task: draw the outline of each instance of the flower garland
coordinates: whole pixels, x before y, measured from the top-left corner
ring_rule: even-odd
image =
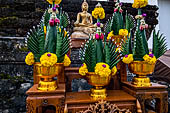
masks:
[[[53,2],[56,4],[60,4],[62,0],[46,0],[51,4],[53,4]]]
[[[101,77],[105,77],[110,76],[111,72],[110,67],[108,64],[104,63],[100,62],[102,63],[97,63],[95,67],[95,74],[97,74],[101,76]]]
[[[89,72],[88,71],[87,66],[84,62],[81,67],[79,69],[79,74],[83,76],[87,75],[85,74]]]
[[[112,31],[108,34],[107,38],[108,40],[112,37],[114,36],[113,31]]]
[[[144,7],[148,4],[148,0],[134,0],[134,2],[132,6],[132,7],[137,9],[140,8]]]
[[[131,61],[132,63],[134,59],[133,58],[133,54],[128,54],[130,55],[126,55],[124,56],[122,61],[127,64],[131,63]]]
[[[147,54],[143,57],[144,61],[145,61],[149,63],[150,64],[155,64],[157,60],[155,56],[152,54],[147,55]]]
[[[92,16],[96,19],[101,18],[99,19],[104,19],[105,17],[105,12],[103,8],[101,7],[96,7],[92,12]]]
[[[72,63],[71,62],[70,58],[66,55],[65,54],[64,61],[64,66],[68,66]]]
[[[34,60],[34,54],[31,52],[29,52],[25,59],[26,64],[29,65],[33,65],[35,61]]]
[[[119,35],[123,36],[127,36],[128,34],[128,30],[126,29],[120,29],[119,31]]]
[[[40,59],[40,62],[42,66],[44,66],[48,67],[53,66],[56,62],[57,64],[57,58],[56,54],[48,52],[44,54],[43,54]]]

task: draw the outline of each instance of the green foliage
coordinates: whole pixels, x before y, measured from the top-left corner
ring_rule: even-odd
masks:
[[[146,53],[147,54],[144,47],[143,40],[140,30],[138,30],[136,31],[136,35],[135,39],[136,37],[136,42],[135,47],[133,53],[135,62],[136,61],[143,61],[143,57]]]
[[[116,53],[116,48],[115,43],[114,45],[112,41],[109,42],[107,42],[108,47],[109,45],[109,50],[108,50],[110,54],[110,64],[109,65],[111,70],[114,66],[116,66],[116,65],[120,60],[119,52],[117,51]]]
[[[94,67],[95,67],[97,63],[102,62],[103,62],[107,63],[110,67],[111,70],[120,60],[120,57],[118,56],[119,54],[120,53],[116,52],[116,47],[111,41],[109,42],[104,42],[104,45],[101,44],[103,44],[102,40],[98,40],[98,43],[96,39],[91,39],[93,38],[89,39],[85,45],[85,46],[81,48],[79,52],[80,54],[80,58],[82,61],[82,62],[86,63],[89,72],[94,72]],[[100,46],[102,47],[99,47]],[[98,48],[100,49],[97,49]]]
[[[62,15],[61,13],[60,25],[64,27],[65,28],[70,24],[70,20],[68,15],[69,14],[63,11]]]
[[[143,43],[143,44],[146,54],[149,54],[148,43],[147,42],[145,30],[141,31],[141,32]]]
[[[154,54],[156,58],[158,58],[163,55],[166,51],[167,49],[167,45],[165,35],[164,37],[162,33],[160,36],[160,32],[159,30],[156,34],[156,32],[154,29],[153,36],[153,48],[152,53]]]
[[[134,27],[135,27],[135,23],[136,23],[132,15],[126,13],[126,25],[125,26],[127,27],[124,27],[128,30],[129,34]]]
[[[28,43],[27,41],[28,49],[34,54],[36,62],[39,62],[40,60],[41,55],[45,53],[46,52],[50,52],[56,54],[58,58],[58,63],[63,62],[65,54],[69,51],[69,46],[70,40],[69,42],[68,34],[65,35],[65,33],[64,28],[67,27],[70,22],[69,19],[68,15],[66,12],[62,12],[58,14],[55,15],[58,16],[60,20],[60,25],[56,26],[57,25],[51,26],[49,25],[49,21],[51,17],[51,15],[48,11],[48,9],[47,9],[44,14],[40,22],[40,24],[37,28],[33,28],[28,35]],[[44,30],[44,26],[46,26],[47,32],[45,37]],[[61,28],[61,32],[60,33],[59,28]],[[57,26],[57,30],[56,28]]]
[[[105,33],[107,34],[112,31],[112,17],[110,20],[109,18],[105,25],[104,30]]]
[[[28,48],[35,56],[35,60],[38,61],[39,61],[40,56],[44,53],[43,49],[44,45],[44,34],[43,30],[41,26],[37,26],[37,28],[33,27],[32,31],[31,29],[30,32],[29,32],[27,37],[28,39],[28,43],[27,41]]]
[[[112,25],[112,30],[113,30],[115,35],[118,35],[119,34],[119,30],[124,28],[123,18],[122,14],[118,12],[119,13],[114,13],[112,19],[113,24]]]
[[[56,38],[58,38],[57,35],[58,35],[56,30],[56,26],[52,26],[48,25],[47,29],[49,29],[47,31],[45,43],[45,50],[48,52],[55,53],[56,48],[56,44],[55,41],[56,43]]]
[[[128,40],[127,38],[126,42],[124,42],[122,43],[121,52],[123,56],[125,55],[132,54],[132,36],[131,34],[129,38],[128,36]]]
[[[43,16],[43,22],[44,26],[48,26],[48,25],[50,18],[50,13],[48,13],[48,9],[47,8]]]

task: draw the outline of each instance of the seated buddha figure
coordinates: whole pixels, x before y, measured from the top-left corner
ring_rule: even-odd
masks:
[[[82,12],[79,12],[77,15],[77,19],[75,23],[74,24],[75,27],[73,28],[73,32],[71,37],[74,38],[88,38],[89,36],[89,34],[93,34],[96,30],[96,29],[93,24],[92,15],[86,11],[88,11],[88,2],[87,4],[86,0],[84,0],[84,2],[82,4]]]

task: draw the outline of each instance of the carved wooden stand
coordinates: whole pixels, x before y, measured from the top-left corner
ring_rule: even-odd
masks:
[[[167,113],[168,111],[168,93],[166,89],[167,88],[166,86],[154,83],[152,83],[152,86],[148,87],[137,87],[133,85],[129,82],[123,82],[123,90],[124,90],[138,99],[141,105],[142,109],[142,113],[146,113],[145,108],[145,101],[148,99],[156,99],[156,113]]]
[[[47,106],[51,105],[55,107],[56,111],[56,113],[61,113],[63,111],[64,107],[65,91],[65,84],[61,84],[57,85],[60,87],[57,90],[53,91],[41,91],[37,90],[38,85],[36,84],[25,93],[28,95],[26,102],[27,102],[26,108],[27,106],[27,113],[42,113],[42,108],[43,106]]]

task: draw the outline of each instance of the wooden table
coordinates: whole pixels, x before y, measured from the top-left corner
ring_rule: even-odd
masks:
[[[67,106],[68,112],[74,113],[79,111],[87,109],[90,105],[90,104],[94,104],[98,102],[98,101],[93,100],[90,96],[90,92],[88,91],[84,92],[69,92],[66,94],[66,98],[65,103]],[[106,99],[105,100],[110,103],[115,104],[120,108],[122,108],[129,109],[132,113],[136,112],[136,98],[135,98],[122,90],[111,90],[107,91],[108,93],[108,95]]]
[[[58,84],[59,88],[54,91],[43,91],[37,90],[38,85],[36,84],[25,93],[28,95],[28,96],[26,100],[27,113],[42,113],[42,106],[47,106],[51,105],[55,107],[56,109],[56,113],[60,113],[58,112],[63,111],[64,107],[65,91],[65,84]]]
[[[150,99],[154,99],[158,100],[156,102],[156,113],[167,113],[168,111],[168,93],[166,88],[168,87],[166,86],[154,83],[152,83],[152,86],[148,87],[138,87],[132,84],[130,83],[132,82],[123,82],[123,90],[125,91],[139,100],[140,103],[142,108],[142,113],[146,113],[145,108],[145,100]]]

